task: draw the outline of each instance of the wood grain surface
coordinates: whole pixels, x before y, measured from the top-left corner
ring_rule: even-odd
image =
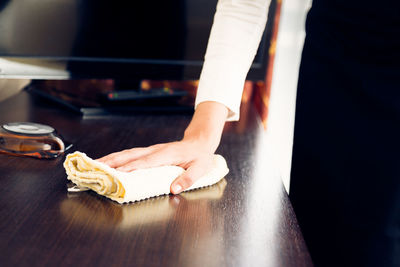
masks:
[[[67,194],[67,181],[65,172],[62,166],[65,156],[52,160],[16,157],[0,153],[0,266],[7,266],[236,266],[312,266],[311,261],[287,195],[279,179],[263,170],[266,160],[258,149],[263,129],[252,106],[243,106],[241,122],[227,123],[218,152],[226,158],[231,172],[221,182],[213,186],[175,196],[169,195],[127,205],[120,205],[91,192]],[[0,123],[16,121],[30,121],[51,125],[68,141],[74,143],[71,151],[80,150],[94,158],[123,149],[179,139],[190,120],[191,115],[139,115],[94,117],[84,118],[23,92],[18,95],[0,103]]]

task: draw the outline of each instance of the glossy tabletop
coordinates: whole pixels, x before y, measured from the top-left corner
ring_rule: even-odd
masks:
[[[0,154],[0,266],[88,266],[92,265],[101,266],[312,266],[311,261],[288,197],[279,179],[268,170],[268,163],[261,149],[263,130],[252,105],[243,105],[241,122],[227,123],[218,153],[226,158],[230,171],[222,181],[213,186],[175,196],[169,195],[125,205],[121,205],[99,196],[92,192],[67,193],[67,178],[62,164],[66,155],[53,160],[48,160],[18,157]],[[51,125],[68,141],[74,145],[70,152],[77,150],[82,151],[94,158],[130,147],[143,146],[180,139],[191,118],[191,114],[171,115],[145,115],[82,117],[22,91],[19,95],[0,103],[0,124],[15,121],[29,121]]]

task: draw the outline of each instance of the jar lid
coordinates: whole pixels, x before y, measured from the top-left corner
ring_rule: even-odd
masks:
[[[27,122],[15,122],[11,123],[7,123],[1,126],[5,129],[10,132],[17,134],[39,135],[45,135],[53,133],[56,130],[50,126],[37,123]]]

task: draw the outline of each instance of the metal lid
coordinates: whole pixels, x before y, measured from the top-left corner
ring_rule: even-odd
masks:
[[[16,122],[12,123],[8,123],[1,126],[7,131],[18,134],[39,135],[44,135],[54,133],[55,129],[47,125],[29,122]]]

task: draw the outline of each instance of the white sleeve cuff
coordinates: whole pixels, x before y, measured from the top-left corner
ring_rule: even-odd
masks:
[[[247,73],[247,66],[240,65],[240,61],[227,62],[226,60],[207,60],[204,64],[198,87],[195,104],[195,109],[201,102],[212,101],[220,103],[226,106],[229,110],[227,121],[235,121],[239,120],[240,114],[240,106],[244,84]]]

